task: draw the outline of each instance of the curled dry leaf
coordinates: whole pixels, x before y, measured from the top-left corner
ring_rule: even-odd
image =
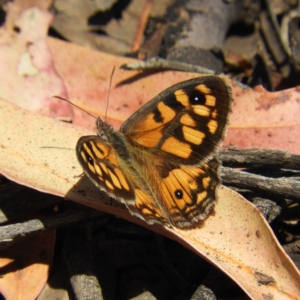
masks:
[[[128,2],[122,1],[117,4],[122,6],[122,18],[115,19],[112,16],[110,21],[108,17],[115,14],[114,4],[118,1],[71,1],[61,0],[53,2],[53,11],[55,11],[55,17],[53,21],[52,26],[59,34],[69,41],[89,48],[96,49],[111,53],[122,55],[130,52],[130,47],[133,41],[135,32],[138,25],[138,18],[142,11],[145,0],[136,0]],[[91,17],[98,13],[102,13],[102,18],[106,19],[103,25],[91,25]],[[106,33],[100,35],[95,32],[97,30]]]
[[[78,177],[82,172],[75,155],[75,146],[79,137],[93,133],[85,129],[66,124],[21,109],[1,100],[0,105],[1,130],[4,134],[0,135],[0,171],[6,176],[18,182],[42,191],[66,197],[66,198],[124,218],[167,236],[181,243],[206,259],[221,269],[240,285],[252,299],[262,299],[267,296],[277,299],[296,299],[300,292],[300,276],[299,272],[277,241],[258,209],[248,202],[240,195],[227,188],[222,187],[219,192],[219,201],[215,206],[212,214],[202,223],[200,227],[192,230],[169,229],[159,225],[151,226],[132,216],[121,206],[109,206],[110,201],[84,177]]]

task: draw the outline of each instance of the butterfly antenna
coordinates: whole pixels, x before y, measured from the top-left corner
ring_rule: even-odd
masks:
[[[61,100],[64,101],[65,101],[76,107],[82,111],[89,115],[97,120],[97,117],[85,110],[79,106],[66,99],[56,95],[53,95],[52,98],[56,98]]]
[[[112,82],[112,80],[116,67],[115,65],[112,70],[112,72],[110,78],[109,88],[108,93],[106,106],[105,115],[105,122],[107,122],[107,114],[109,101],[111,88]]]

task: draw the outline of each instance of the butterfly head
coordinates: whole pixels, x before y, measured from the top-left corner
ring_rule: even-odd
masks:
[[[97,131],[97,135],[103,139],[103,140],[108,141],[109,141],[109,136],[111,135],[114,130],[114,128],[110,125],[105,122],[99,117],[98,117],[96,121]]]

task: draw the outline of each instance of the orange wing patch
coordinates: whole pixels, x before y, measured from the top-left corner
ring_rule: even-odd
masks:
[[[143,121],[138,124],[134,124],[139,128],[140,131],[151,131],[156,129],[169,122],[175,117],[176,113],[175,111],[168,106],[161,102],[157,106],[157,110],[147,115]]]
[[[131,129],[131,133],[134,137],[134,142],[141,146],[148,147],[153,147],[157,146],[160,141],[163,137],[164,129],[164,125],[168,123],[174,119],[176,115],[176,111],[162,102],[160,102],[154,110],[150,113],[145,116],[142,120],[135,122]]]
[[[135,142],[140,145],[148,148],[157,146],[157,145],[163,136],[163,134],[162,129],[158,130],[154,130],[149,132],[145,132],[137,135],[135,137]]]
[[[174,137],[168,137],[164,142],[161,147],[162,150],[168,153],[173,154],[178,157],[182,158],[186,158],[189,157],[192,151],[192,150],[189,144],[185,143],[180,141]]]

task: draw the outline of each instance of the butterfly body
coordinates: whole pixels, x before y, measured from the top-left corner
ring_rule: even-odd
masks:
[[[150,101],[134,114],[121,126],[120,131],[115,130],[99,118],[97,122],[98,136],[81,137],[77,145],[77,155],[85,173],[98,187],[109,195],[125,204],[131,213],[143,219],[151,225],[155,222],[173,225],[180,228],[189,228],[205,218],[216,201],[216,191],[220,184],[219,171],[219,163],[214,156],[224,136],[232,99],[230,89],[224,81],[216,76],[207,76],[186,81],[173,86],[163,92]]]

